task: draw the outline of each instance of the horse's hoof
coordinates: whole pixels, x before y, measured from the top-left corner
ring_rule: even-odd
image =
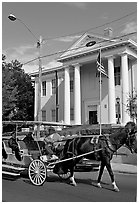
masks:
[[[97,183],[97,187],[99,188],[103,188],[102,187],[100,183]]]
[[[115,193],[116,192],[119,192],[120,191],[118,187],[116,188],[114,188]]]
[[[77,184],[72,182],[71,181],[70,185],[75,186],[77,186]]]

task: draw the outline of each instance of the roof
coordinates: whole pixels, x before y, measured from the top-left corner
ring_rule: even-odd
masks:
[[[76,42],[63,54],[62,54],[58,60],[60,62],[68,61],[69,60],[77,57],[77,56],[79,57],[94,53],[97,52],[101,47],[101,50],[110,49],[121,46],[127,45],[132,49],[135,51],[137,51],[137,44],[133,41],[127,38],[121,37],[120,39],[119,37],[115,38],[109,38],[97,36],[93,34],[90,34],[86,33]],[[90,46],[87,46],[88,42],[97,42],[95,43],[97,44],[91,43],[95,45]]]
[[[76,58],[80,58],[80,57],[89,55],[96,54],[100,48],[104,51],[110,49],[117,48],[115,47],[127,46],[132,50],[136,52],[137,52],[137,43],[134,41],[128,38],[128,35],[112,38],[110,38],[103,36],[90,33],[84,33],[71,47],[70,45],[69,49],[62,54],[57,61],[62,63],[61,65],[61,66],[47,68],[42,70],[42,75],[49,72],[51,73],[57,70],[61,70],[64,69],[65,65],[62,65],[65,62]],[[35,78],[38,74],[38,71],[35,72],[31,74],[31,76],[35,76]],[[86,45],[91,42],[95,45],[89,46],[86,46]],[[94,43],[95,41],[95,44]]]

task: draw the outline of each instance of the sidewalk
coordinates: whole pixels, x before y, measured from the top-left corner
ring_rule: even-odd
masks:
[[[125,173],[133,174],[137,174],[137,166],[135,165],[126,164],[118,163],[110,163],[112,164],[112,168],[114,172]]]

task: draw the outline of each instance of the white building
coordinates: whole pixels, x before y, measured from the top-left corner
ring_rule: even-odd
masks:
[[[100,48],[101,48],[101,60],[109,78],[108,78],[102,74],[102,89],[101,112],[101,124],[116,124],[118,119],[122,125],[130,120],[129,116],[126,110],[127,99],[132,90],[137,89],[137,44],[133,41],[124,37],[120,39],[119,38],[110,40],[110,36],[103,35],[104,37],[97,36],[93,34],[86,33],[61,56],[58,61],[63,63],[63,65],[58,67],[43,70],[42,74],[41,97],[41,116],[43,121],[56,121],[56,111],[57,113],[57,121],[62,121],[68,124],[84,124],[86,123],[95,124],[100,122],[99,77],[96,77],[96,71],[97,69],[96,62]],[[37,100],[38,92],[37,94],[38,82],[38,72],[31,75],[35,77],[35,117],[36,119],[37,107]],[[120,97],[120,112],[117,113],[116,97]],[[58,94],[56,94],[56,71],[57,69],[58,87]],[[87,47],[87,43],[94,41],[97,43],[95,45]],[[56,97],[58,97],[57,102],[58,105],[56,109]]]

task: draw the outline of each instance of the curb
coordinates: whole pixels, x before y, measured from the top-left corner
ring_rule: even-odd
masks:
[[[127,174],[125,173],[132,174],[137,174],[137,166],[133,165],[118,163],[112,163],[112,168],[114,172],[123,173],[124,173]]]

